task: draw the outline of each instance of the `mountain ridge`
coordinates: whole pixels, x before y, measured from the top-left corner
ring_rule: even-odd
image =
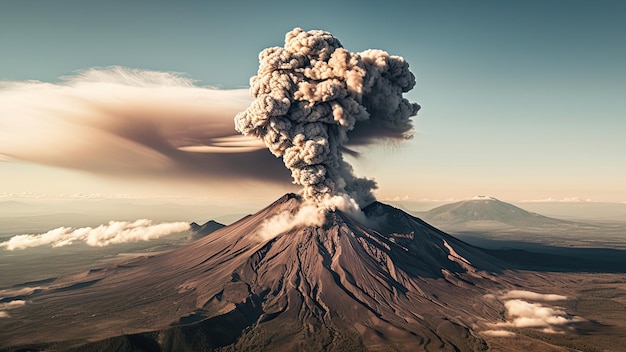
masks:
[[[197,239],[201,238],[218,230],[226,226],[226,225],[220,223],[214,220],[210,220],[204,223],[205,224],[200,225],[195,222],[190,223],[190,227],[194,233],[193,239]]]
[[[486,221],[512,226],[524,226],[529,227],[538,226],[557,225],[567,223],[571,224],[574,222],[549,217],[536,213],[528,211],[509,203],[501,201],[493,197],[481,196],[443,205],[424,212],[416,212],[415,214],[427,221],[439,224],[456,224]]]

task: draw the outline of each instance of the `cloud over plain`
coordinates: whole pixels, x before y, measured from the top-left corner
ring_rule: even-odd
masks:
[[[81,241],[90,246],[96,246],[100,247],[114,244],[143,241],[147,241],[176,233],[187,231],[189,228],[189,224],[185,222],[178,222],[154,224],[149,220],[141,219],[133,222],[127,221],[111,221],[107,224],[100,225],[94,228],[90,227],[75,228],[67,227],[60,227],[41,234],[25,234],[13,236],[7,241],[0,243],[0,247],[9,250],[17,250],[40,246],[49,245],[53,247],[60,247]]]
[[[568,299],[566,296],[555,294],[544,294],[523,290],[511,290],[496,297],[502,300],[506,314],[506,322],[491,324],[498,328],[507,327],[540,329],[544,332],[551,333],[557,333],[568,329],[573,324],[583,321],[583,319],[578,317],[569,315],[563,308],[547,304]],[[491,336],[508,337],[516,335],[505,330],[487,330],[482,333]],[[496,299],[495,295],[486,295],[485,299]]]

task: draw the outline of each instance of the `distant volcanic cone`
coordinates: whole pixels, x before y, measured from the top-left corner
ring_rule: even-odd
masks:
[[[2,301],[24,300],[23,308],[12,310],[10,319],[0,319],[0,349],[15,346],[39,348],[107,350],[198,351],[215,349],[292,351],[419,350],[486,350],[486,345],[473,331],[474,326],[484,320],[497,321],[501,308],[482,298],[486,292],[502,287],[491,274],[501,271],[495,260],[474,247],[454,238],[395,208],[376,201],[363,209],[371,226],[355,221],[340,210],[328,212],[322,225],[296,227],[264,241],[257,234],[267,219],[284,212],[297,212],[302,202],[300,196],[288,194],[261,211],[213,233],[185,247],[163,254],[139,259],[107,269],[97,270],[48,283],[32,283],[40,288],[32,290],[16,287],[13,294],[3,293]]]

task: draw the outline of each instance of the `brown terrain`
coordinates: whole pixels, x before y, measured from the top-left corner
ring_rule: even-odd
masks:
[[[0,320],[0,350],[5,351],[234,351],[417,351],[587,351],[618,350],[626,341],[624,318],[626,311],[626,280],[622,274],[583,274],[525,271],[505,260],[507,253],[487,252],[457,239],[396,208],[376,202],[363,209],[370,225],[360,224],[340,211],[330,212],[322,226],[298,227],[263,241],[257,234],[265,220],[284,211],[296,212],[300,203],[299,196],[288,194],[266,208],[179,249],[64,278],[23,284],[0,292],[0,307],[21,306],[6,310],[8,315]],[[567,300],[554,303],[564,312],[555,331],[511,324],[505,305],[507,291],[520,290],[567,296]]]

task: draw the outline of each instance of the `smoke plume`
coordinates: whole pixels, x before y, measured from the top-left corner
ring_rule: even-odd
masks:
[[[235,121],[236,130],[247,136],[260,138],[276,157],[281,157],[285,165],[291,172],[294,183],[304,187],[304,198],[315,203],[327,205],[330,198],[346,195],[355,200],[362,206],[375,200],[372,192],[376,187],[375,181],[355,176],[352,168],[342,156],[349,138],[353,138],[352,145],[367,144],[380,139],[404,140],[412,136],[413,126],[410,118],[416,114],[420,106],[403,98],[403,94],[412,89],[415,84],[415,76],[410,72],[408,63],[401,57],[392,56],[381,50],[369,50],[359,53],[352,53],[343,48],[339,40],[327,32],[318,30],[307,31],[297,28],[286,34],[284,47],[269,47],[260,53],[258,74],[251,78],[250,95],[255,99],[246,110],[237,114]]]
[[[62,227],[54,229],[42,234],[29,234],[17,235],[4,242],[0,243],[0,248],[4,248],[7,250],[13,250],[46,245],[50,245],[53,247],[60,247],[72,244],[73,242],[82,241],[91,246],[96,246],[100,247],[115,244],[130,242],[146,241],[162,237],[171,234],[185,232],[190,228],[188,223],[180,222],[153,224],[151,220],[141,219],[133,222],[125,221],[111,221],[107,224],[100,225],[94,228],[90,227],[76,228],[66,227]]]

